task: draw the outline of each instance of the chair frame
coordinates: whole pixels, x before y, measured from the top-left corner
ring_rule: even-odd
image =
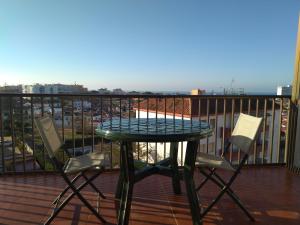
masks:
[[[54,155],[48,154],[51,161],[59,173],[60,173],[67,185],[64,189],[56,198],[52,203],[54,207],[51,215],[43,225],[49,225],[53,220],[74,196],[77,196],[86,207],[102,222],[106,224],[106,220],[99,214],[99,199],[100,197],[104,199],[106,198],[103,193],[91,182],[96,178],[104,171],[104,167],[102,166],[98,168],[96,173],[90,177],[86,176],[85,172],[92,168],[90,168],[80,171],[71,179],[69,177],[64,171],[64,165]],[[84,198],[80,192],[85,186],[89,185],[97,192],[98,196],[97,206],[97,210]],[[38,119],[35,119],[35,123],[42,138],[43,142],[44,142],[43,138],[47,138],[41,134],[42,127],[40,127]],[[64,143],[59,147],[62,148],[67,155],[70,159],[72,156],[65,148]],[[55,129],[56,134],[60,138],[57,127],[56,127],[55,123],[52,118],[48,116],[51,120]],[[75,183],[79,178],[83,178],[85,181],[76,186],[75,187]],[[65,197],[61,203],[61,200],[65,195],[70,188],[72,192],[69,195]],[[53,150],[47,149],[48,152]]]
[[[220,188],[221,190],[215,199],[213,199],[209,206],[206,208],[204,210],[201,214],[201,218],[203,218],[221,198],[226,192],[230,198],[234,201],[247,216],[250,220],[254,222],[255,220],[254,218],[246,208],[240,199],[231,188],[232,183],[234,182],[248,158],[250,154],[246,153],[245,154],[242,159],[238,166],[237,166],[235,171],[231,177],[228,182],[224,181],[216,172],[217,168],[199,167],[198,168],[199,172],[203,175],[205,176],[205,178],[196,189],[196,191],[198,191],[204,186],[206,182],[210,180]],[[225,149],[225,152],[229,150],[231,143],[229,142]],[[206,168],[209,172],[210,173],[205,172]],[[223,154],[220,156],[222,157],[224,156],[224,152]]]

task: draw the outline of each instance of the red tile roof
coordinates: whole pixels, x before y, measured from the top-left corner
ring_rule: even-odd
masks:
[[[138,108],[142,111],[157,112],[160,114],[172,115],[179,116],[190,117],[191,115],[191,102],[190,104],[191,99],[189,98],[151,98],[140,101],[140,103],[136,102],[134,105],[134,109],[138,109]]]
[[[136,110],[140,109],[142,111],[157,112],[158,114],[162,114],[180,116],[186,117],[190,118],[191,116],[196,117],[200,115],[203,116],[207,115],[207,109],[210,115],[215,114],[217,109],[217,114],[224,114],[224,99],[220,98],[203,98],[203,96],[200,98],[195,96],[191,98],[192,97],[182,98],[183,97],[176,98],[172,98],[168,97],[164,98],[154,98],[142,99],[138,104],[137,100],[134,104],[134,109]],[[232,105],[233,99],[227,97],[226,102],[226,113],[232,112]],[[247,113],[249,109],[249,102],[247,98],[242,100],[242,112]],[[241,104],[241,99],[234,99],[234,112],[240,112]],[[256,99],[253,99],[250,105],[251,113],[255,113],[256,105]],[[258,106],[260,115],[262,114],[264,109],[264,101],[260,100]],[[272,101],[268,101],[267,109],[271,109],[272,105]],[[274,104],[276,109],[279,107],[278,104]]]

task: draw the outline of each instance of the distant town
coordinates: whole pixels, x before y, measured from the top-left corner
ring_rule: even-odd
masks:
[[[97,90],[90,90],[82,85],[78,84],[59,84],[61,83],[53,84],[41,84],[37,83],[30,85],[6,85],[0,86],[0,93],[12,93],[35,94],[91,94],[110,95],[139,94],[149,95],[154,94],[174,94],[187,95],[191,94],[194,95],[194,93],[187,91],[161,91],[157,92],[149,91],[138,91],[134,90],[130,91],[126,91],[119,88],[114,89],[110,90],[106,88],[101,88]],[[219,91],[199,89],[195,89],[198,91],[199,90],[198,94],[207,95],[240,95],[267,94],[265,93],[245,92],[244,88],[235,88],[231,87],[229,88],[223,88]],[[292,89],[292,85],[284,85],[279,87],[278,85],[277,90],[268,94],[287,95],[291,95]]]

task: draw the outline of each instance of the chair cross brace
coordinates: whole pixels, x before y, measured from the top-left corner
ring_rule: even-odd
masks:
[[[204,185],[208,180],[210,180],[220,188],[221,190],[217,196],[210,204],[201,214],[201,218],[203,218],[212,208],[221,198],[226,192],[230,198],[235,202],[248,217],[251,221],[255,221],[254,217],[253,217],[245,207],[239,198],[230,187],[236,178],[238,174],[239,174],[242,167],[246,161],[249,155],[245,155],[233,175],[228,182],[225,182],[216,172],[216,168],[203,168],[199,167],[199,172],[206,177],[205,178],[196,190],[197,191],[199,191]],[[205,169],[209,169],[209,173],[206,172]]]
[[[67,185],[65,188],[57,197],[53,202],[52,204],[54,205],[57,204],[64,195],[70,188],[71,187]],[[83,177],[87,182],[88,178],[84,173],[85,172],[81,172],[77,174],[71,181],[72,184],[76,184],[74,183],[81,177]],[[88,184],[102,197],[100,198],[106,199],[106,198],[100,190],[91,182],[89,183]]]
[[[65,187],[65,188],[57,197],[54,201],[53,203],[55,206],[53,210],[51,215],[43,225],[47,225],[51,223],[52,221],[58,214],[67,204],[75,195],[81,200],[84,204],[101,222],[106,223],[106,221],[88,201],[84,198],[80,192],[81,190],[89,184],[100,196],[105,198],[105,196],[93,185],[92,181],[100,175],[103,171],[103,169],[100,169],[99,171],[89,178],[83,173],[85,172],[81,172],[77,175],[71,180],[70,180],[66,174],[61,171],[65,182],[69,185]],[[77,187],[75,187],[75,183],[80,177],[82,177],[86,180]],[[63,202],[60,202],[60,200],[66,193],[70,188],[72,191],[64,200]]]

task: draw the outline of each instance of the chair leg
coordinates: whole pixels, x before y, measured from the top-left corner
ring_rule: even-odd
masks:
[[[214,183],[222,189],[223,187],[227,185],[226,181],[223,180],[215,171],[216,169],[214,168],[213,170],[209,169],[211,172],[209,175],[204,172],[206,171],[201,170],[203,171],[199,171],[205,176],[209,176],[208,180],[209,179],[212,180]],[[230,192],[234,194],[234,191],[229,187],[227,191],[228,192]],[[210,177],[210,175],[213,171],[213,173]],[[215,177],[218,179],[213,178]],[[220,184],[215,183],[217,182]],[[237,197],[236,194],[235,196]]]
[[[214,173],[214,177],[215,175],[219,180],[219,181],[202,170],[201,172],[204,176],[209,177],[210,180],[215,183],[218,187],[222,189],[222,190],[216,199],[214,199],[210,206],[204,211],[203,216],[211,209],[222,196],[225,193],[227,193],[231,198],[241,209],[247,216],[250,220],[254,222],[255,220],[254,218],[245,207],[239,198],[233,191],[230,187],[233,182],[235,179],[238,172],[235,173],[237,174],[234,174],[230,182],[226,183],[217,173]]]
[[[234,192],[230,192],[228,193],[229,195],[232,199],[240,208],[248,217],[250,220],[254,222],[255,220],[254,218],[250,213],[245,207],[244,205],[239,198]]]
[[[75,195],[75,193],[73,192],[65,199],[64,200],[59,206],[60,207],[58,207],[54,209],[51,215],[44,224],[45,225],[46,225],[50,224],[53,220],[58,214],[67,204]]]
[[[96,217],[104,223],[106,223],[106,220],[96,211],[94,207],[90,205],[90,204],[78,191],[76,194],[81,201],[85,204]]]
[[[77,190],[75,187],[72,183],[69,183],[69,184],[75,195],[84,203],[86,207],[90,209],[90,210],[98,219],[104,223],[106,223],[106,220],[98,213],[97,212],[94,207],[92,207],[90,203],[81,195],[80,190],[84,187],[91,182],[103,172],[101,171],[100,171],[94,175],[86,180]],[[67,178],[66,175],[65,178]]]
[[[240,208],[247,216],[250,220],[254,222],[255,220],[254,218],[246,208],[240,199],[230,187],[229,186],[226,192],[231,198]],[[223,188],[221,187],[223,186],[219,185],[220,188]]]
[[[57,204],[61,197],[63,197],[66,192],[70,189],[70,186],[66,186],[65,188],[57,197],[53,202],[52,205]],[[84,177],[85,180],[88,180],[87,176],[82,172],[81,172],[72,179],[71,182],[72,183],[74,184],[81,176]],[[92,183],[90,183],[91,187],[104,199],[106,199],[106,198],[100,190]]]
[[[100,195],[103,199],[107,199],[106,198],[102,192],[91,182],[88,184]],[[82,176],[83,176],[85,180],[88,180],[87,176],[82,172]]]
[[[205,177],[205,178],[196,189],[196,191],[199,191],[205,184],[210,178],[214,173],[215,169],[211,170],[209,175]],[[201,173],[202,169],[203,168],[198,167],[200,168],[198,168],[200,173]]]
[[[227,193],[232,199],[241,209],[248,217],[251,221],[255,221],[254,217],[253,217],[245,207],[244,205],[240,199],[230,187],[229,187],[227,191]],[[226,185],[226,183],[217,173],[214,173],[214,176],[224,185],[222,186]],[[220,187],[221,189],[221,185],[216,184]]]
[[[90,204],[79,192],[93,180],[99,176],[102,172],[103,171],[100,171],[94,175],[87,180],[83,183],[77,188],[76,188],[72,182],[75,178],[74,177],[72,181],[68,180],[70,179],[64,174],[63,173],[63,177],[66,182],[72,190],[73,191],[59,206],[59,207],[54,210],[52,214],[47,220],[44,224],[45,225],[49,225],[58,214],[66,205],[76,194],[80,200],[89,208],[96,217],[104,223],[106,223],[105,219],[100,215],[97,212]]]
[[[64,190],[60,193],[52,203],[53,205],[57,204],[61,197],[63,197],[66,192],[70,189],[70,186],[67,185]],[[78,174],[71,180],[71,184],[72,182],[73,184],[81,177],[81,173]]]
[[[226,191],[226,188],[224,188],[211,203],[204,211],[201,215],[201,218],[205,217],[205,216],[212,208],[215,204],[219,201]]]

